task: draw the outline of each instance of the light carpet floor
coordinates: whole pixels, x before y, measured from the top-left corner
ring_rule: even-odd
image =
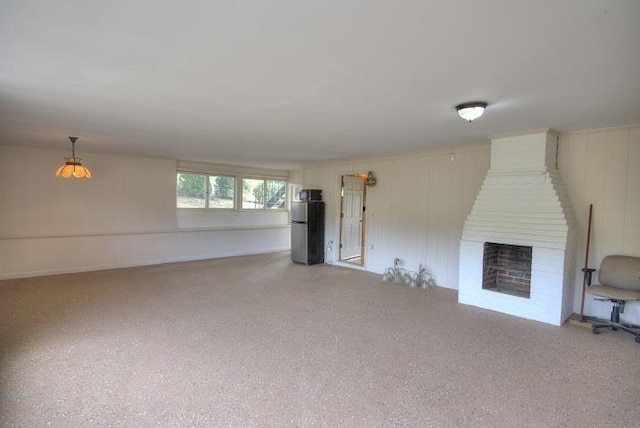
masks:
[[[418,290],[384,282],[375,274],[327,265],[305,266],[290,263],[287,252],[233,258],[4,281],[0,282],[0,425],[4,427],[268,427],[272,426],[389,427],[403,426],[424,427],[563,427],[638,426],[640,422],[640,346],[627,334],[606,331],[595,337],[588,328],[571,325],[556,327],[458,304],[456,292],[448,289]]]

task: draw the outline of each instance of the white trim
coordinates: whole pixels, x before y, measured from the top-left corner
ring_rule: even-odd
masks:
[[[336,231],[337,237],[333,239],[334,243],[337,242],[336,248],[337,248],[336,254],[333,255],[333,263],[346,267],[350,267],[361,270],[366,271],[366,266],[367,262],[366,251],[367,244],[366,240],[367,236],[366,229],[369,226],[366,218],[366,209],[363,215],[363,228],[362,232],[363,236],[363,242],[360,256],[363,262],[362,265],[356,265],[342,262],[340,258],[341,256],[341,250],[340,245],[342,244],[341,240],[342,234],[342,219],[341,215],[342,209],[342,192],[343,176],[355,176],[367,174],[368,170],[355,170],[357,171],[344,172],[338,171],[336,175],[337,182],[336,183],[335,199],[336,207]],[[365,182],[363,197],[364,207],[366,207],[367,201],[367,193],[366,184]]]
[[[285,170],[248,167],[220,164],[197,162],[178,160],[176,166],[177,172],[186,172],[208,174],[233,175],[233,176],[244,175],[253,175],[268,178],[275,178],[288,180],[289,172]]]
[[[168,234],[177,233],[190,233],[208,231],[225,231],[263,229],[289,228],[291,224],[286,223],[282,224],[260,225],[245,225],[231,226],[181,228],[166,230],[134,231],[95,232],[90,232],[71,234],[53,234],[31,235],[10,235],[0,236],[0,241],[7,240],[47,239],[96,237],[111,236],[138,235]]]
[[[408,159],[413,159],[419,157],[428,157],[436,155],[444,155],[449,156],[452,152],[459,153],[478,152],[490,150],[490,143],[487,138],[485,142],[461,146],[441,146],[429,149],[411,152],[390,154],[377,155],[365,157],[337,159],[328,161],[304,163],[300,169],[307,169],[340,166],[347,164],[374,163],[384,161],[394,161]]]
[[[540,128],[536,129],[533,129],[521,131],[494,134],[487,137],[491,140],[496,139],[515,137],[522,136],[526,136],[531,134],[546,133],[553,136],[556,136],[560,133],[550,128]]]
[[[97,265],[87,267],[77,268],[45,269],[14,274],[0,274],[0,280],[26,278],[42,276],[66,274],[78,273],[95,271],[147,266],[154,265],[203,260],[231,257],[279,252],[288,252],[290,248],[274,248],[270,249],[257,251],[241,251],[231,252],[213,255],[209,254],[187,257],[168,258],[149,260],[141,262],[121,263]]]
[[[337,260],[330,263],[326,263],[325,261],[325,264],[329,264],[340,267],[349,268],[357,270],[366,271],[365,267],[360,265],[357,265],[352,263],[348,263]]]
[[[640,126],[640,123],[633,124],[608,127],[592,128],[576,130],[561,132],[559,134],[560,137],[564,136],[568,136],[576,134],[590,133],[595,132],[607,132],[626,129],[633,128]]]

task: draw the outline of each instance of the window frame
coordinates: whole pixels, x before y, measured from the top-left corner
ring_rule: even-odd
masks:
[[[277,212],[288,211],[288,206],[290,198],[289,192],[287,191],[289,183],[288,179],[281,177],[275,177],[264,175],[254,175],[225,173],[207,172],[193,171],[178,169],[176,172],[176,179],[178,174],[188,174],[192,175],[203,176],[205,180],[205,207],[178,207],[178,191],[176,187],[176,209],[181,210],[196,211],[194,210],[207,211],[236,212]],[[244,208],[243,203],[244,199],[243,188],[244,179],[257,180],[263,181],[264,195],[265,200],[267,189],[266,183],[269,181],[282,182],[285,190],[284,197],[285,198],[281,208],[267,208],[263,202],[263,208]],[[209,207],[211,193],[213,192],[210,179],[212,177],[225,177],[233,179],[234,185],[233,207],[228,208],[220,207]]]
[[[239,178],[238,187],[240,188],[240,192],[238,192],[239,210],[246,212],[267,212],[288,211],[288,206],[289,196],[287,191],[288,187],[288,180],[280,177],[273,177],[258,175],[241,175]],[[266,181],[277,181],[283,183],[285,191],[284,195],[285,199],[282,208],[267,208],[265,201],[262,208],[244,208],[243,204],[244,200],[244,179],[253,180],[261,180],[263,184],[263,198],[266,202],[267,190]]]
[[[205,207],[178,207],[178,190],[176,187],[176,209],[181,210],[196,210],[219,211],[229,212],[230,211],[237,211],[237,176],[230,174],[210,173],[196,172],[181,170],[177,170],[175,175],[182,174],[195,175],[204,177],[205,183],[205,191],[204,195]],[[234,191],[233,200],[233,207],[228,208],[220,207],[210,207],[210,197],[213,191],[210,179],[212,177],[224,177],[233,179],[233,187]]]
[[[176,173],[176,189],[175,193],[176,197],[176,209],[193,210],[202,210],[206,209],[207,205],[208,194],[206,189],[207,187],[207,180],[206,174],[199,173],[195,172],[183,171],[178,170]],[[184,206],[182,207],[178,206],[178,180],[180,174],[185,175],[201,176],[204,180],[205,190],[203,197],[204,201],[204,207],[198,207]]]
[[[209,210],[220,211],[237,211],[237,177],[233,175],[227,174],[213,173],[205,174],[207,178],[207,201],[205,209]],[[209,207],[209,203],[212,192],[213,194],[213,189],[211,185],[211,177],[218,177],[231,178],[233,181],[233,195],[232,199],[233,203],[233,206],[228,208],[222,207]]]

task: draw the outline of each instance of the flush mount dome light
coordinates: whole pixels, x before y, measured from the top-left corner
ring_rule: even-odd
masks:
[[[480,117],[484,112],[488,104],[485,102],[467,102],[456,106],[457,113],[461,118],[470,122]]]

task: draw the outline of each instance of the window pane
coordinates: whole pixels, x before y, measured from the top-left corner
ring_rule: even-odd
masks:
[[[265,202],[266,208],[271,209],[284,209],[286,200],[286,182],[281,180],[265,180],[266,186]]]
[[[242,205],[242,209],[262,209],[264,205],[264,180],[260,179],[250,179],[244,178],[242,181],[243,192]]]
[[[177,208],[205,208],[206,181],[204,175],[196,174],[177,173]]]
[[[209,176],[209,180],[211,192],[209,200],[209,208],[221,208],[234,209],[234,178],[226,176]]]

